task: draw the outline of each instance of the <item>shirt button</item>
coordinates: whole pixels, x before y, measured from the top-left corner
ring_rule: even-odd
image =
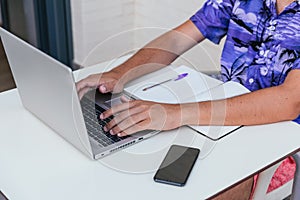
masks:
[[[266,67],[261,67],[260,69],[260,73],[262,76],[266,76],[268,73],[268,68]]]
[[[249,82],[251,85],[254,81],[254,79],[252,78],[251,79],[250,77]]]
[[[260,57],[264,56],[265,52],[264,50],[260,50],[259,52],[259,56],[262,56]]]
[[[268,29],[271,31],[275,31],[276,27],[275,29],[275,26],[270,26]]]
[[[271,20],[269,24],[274,26],[277,25],[277,21],[275,20]]]

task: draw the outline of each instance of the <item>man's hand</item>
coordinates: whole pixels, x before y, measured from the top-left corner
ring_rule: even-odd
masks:
[[[122,104],[117,105],[103,113],[100,117],[101,119],[105,119],[113,115],[115,117],[104,127],[105,131],[109,131],[113,135],[117,135],[120,137],[133,134],[134,133],[145,130],[169,130],[174,129],[181,126],[181,116],[180,105],[176,104],[162,104],[153,102],[137,100],[131,101],[122,96]]]
[[[90,90],[98,88],[101,93],[115,92],[116,93],[121,92],[123,89],[124,85],[121,80],[120,74],[116,72],[112,71],[104,73],[96,74],[91,75],[86,78],[83,79],[76,84],[76,88],[80,98],[81,99],[84,95],[86,93]]]

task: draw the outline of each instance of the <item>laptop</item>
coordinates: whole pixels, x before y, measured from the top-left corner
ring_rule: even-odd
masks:
[[[107,94],[100,94],[97,90],[91,91],[80,100],[77,93],[72,70],[68,67],[0,27],[0,34],[12,73],[16,83],[23,106],[34,115],[70,143],[86,155],[92,159],[98,159],[148,138],[158,133],[158,131],[148,130],[142,131],[130,136],[120,138],[116,136],[112,136],[104,131],[102,127],[109,121],[105,120],[99,120],[100,113],[108,109],[113,105],[119,103],[121,94],[117,95]],[[130,94],[124,94],[130,97]]]

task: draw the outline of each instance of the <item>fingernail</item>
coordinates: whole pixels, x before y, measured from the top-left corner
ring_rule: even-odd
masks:
[[[100,114],[100,119],[104,119],[104,118],[103,114]]]
[[[113,135],[114,135],[114,133],[111,129],[110,131],[110,134]]]
[[[118,137],[122,137],[122,134],[120,133],[119,132]]]
[[[103,86],[100,86],[101,93],[102,92],[106,92],[107,91],[106,87],[102,85]]]
[[[107,131],[109,130],[105,127],[103,128],[106,133]]]

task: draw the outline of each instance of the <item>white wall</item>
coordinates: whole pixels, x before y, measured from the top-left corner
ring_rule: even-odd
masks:
[[[169,0],[116,0],[112,1],[106,0],[72,0],[73,37],[75,62],[84,66],[88,66],[103,61],[118,57],[143,46],[146,43],[161,34],[180,24],[185,21],[200,8],[204,0],[187,0],[183,1]],[[203,71],[211,71],[219,69],[220,47],[213,44],[207,41],[190,51],[175,62],[176,65],[185,64],[192,65]]]
[[[136,0],[136,11],[135,26],[141,29],[145,29],[142,31],[136,32],[135,37],[135,47],[141,47],[148,41],[163,33],[163,32],[171,29],[177,26],[182,23],[188,19],[198,10],[199,10],[204,2],[204,0],[186,0],[182,1],[166,0]],[[221,46],[215,45],[208,41],[204,41],[185,54],[180,57],[180,59],[176,60],[174,64],[177,65],[185,64],[191,66],[193,66],[201,71],[215,71],[220,69],[220,64],[219,59],[221,55]]]
[[[88,66],[96,63],[114,58],[127,51],[132,49],[133,43],[133,34],[129,33],[118,36],[122,32],[134,29],[134,12],[135,7],[134,0],[71,0],[72,14],[73,38],[75,63],[85,66]]]

